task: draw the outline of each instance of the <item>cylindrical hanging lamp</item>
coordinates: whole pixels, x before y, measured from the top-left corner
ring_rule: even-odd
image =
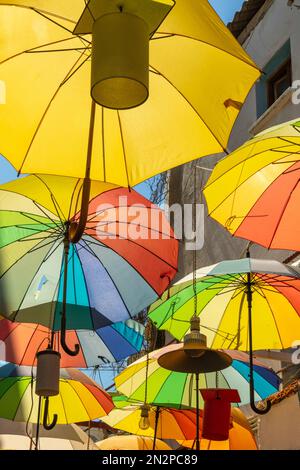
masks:
[[[37,360],[36,385],[35,393],[40,396],[47,397],[54,396],[59,394],[60,361],[60,353],[51,349],[48,349],[41,351],[36,354]]]
[[[129,109],[140,105],[147,100],[149,92],[149,27],[147,22],[142,18],[136,15],[121,11],[100,16],[93,24],[92,37],[92,60],[91,83],[91,95],[95,102],[105,107],[115,109]]]

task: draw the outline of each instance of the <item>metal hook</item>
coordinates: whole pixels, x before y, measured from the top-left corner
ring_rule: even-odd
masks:
[[[261,415],[267,414],[270,410],[272,406],[272,404],[270,400],[266,400],[266,404],[265,408],[261,409],[256,406],[254,398],[254,392],[253,387],[250,387],[250,405],[253,411],[258,414]]]
[[[68,346],[66,342],[66,317],[64,313],[65,312],[62,312],[61,319],[61,328],[60,343],[63,349],[68,355],[72,356],[76,356],[79,354],[80,348],[79,343],[75,344],[74,349],[75,350],[71,350]],[[65,304],[63,307],[63,311],[65,308]]]
[[[43,418],[43,426],[46,430],[50,430],[54,428],[57,423],[58,417],[57,413],[53,415],[53,419],[51,423],[49,425],[48,422],[49,402],[49,397],[45,397],[44,415]]]

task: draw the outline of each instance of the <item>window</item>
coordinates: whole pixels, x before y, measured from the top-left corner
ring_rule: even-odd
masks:
[[[291,62],[290,57],[275,73],[274,75],[269,78],[268,83],[268,105],[271,106],[284,92],[287,89],[292,85]]]
[[[292,82],[292,73],[291,52],[290,41],[288,40],[274,55],[271,59],[265,66],[263,69],[263,74],[258,82],[256,86],[256,93],[257,115],[258,118],[283,94],[285,90],[291,86]]]

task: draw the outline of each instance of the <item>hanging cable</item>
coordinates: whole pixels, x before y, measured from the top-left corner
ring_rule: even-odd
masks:
[[[197,265],[197,252],[195,248],[193,251],[193,281],[194,303],[194,316],[197,316],[197,306],[198,308],[197,301],[197,281],[196,277]],[[192,214],[193,222],[193,229],[196,234],[196,218],[197,196],[196,186],[197,180],[196,175],[197,167],[195,163],[194,166],[194,185],[193,206],[193,210]]]

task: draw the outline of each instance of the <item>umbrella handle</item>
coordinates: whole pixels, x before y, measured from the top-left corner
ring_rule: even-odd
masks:
[[[56,426],[58,418],[58,415],[56,414],[53,415],[53,419],[51,423],[49,424],[48,425],[48,420],[49,402],[49,397],[46,397],[45,399],[45,403],[43,421],[43,427],[47,430],[51,430]]]
[[[61,318],[61,326],[60,343],[63,349],[68,355],[72,356],[76,356],[78,355],[80,350],[80,346],[77,342],[74,347],[74,350],[71,350],[68,346],[66,342],[66,317],[64,313],[62,313]]]
[[[256,406],[254,399],[255,398],[251,396],[251,398],[250,405],[253,411],[258,414],[261,415],[267,414],[270,410],[272,406],[272,404],[270,400],[266,400],[266,404],[265,408],[261,409]]]
[[[249,347],[249,375],[250,401],[250,405],[253,411],[258,414],[261,415],[267,414],[270,410],[272,406],[271,400],[266,400],[266,404],[265,408],[261,409],[256,406],[255,401],[254,378],[254,368],[253,345],[252,317],[252,291],[251,274],[249,271],[247,274],[247,292],[248,314],[248,325]],[[247,257],[250,258],[249,247],[247,253]]]

